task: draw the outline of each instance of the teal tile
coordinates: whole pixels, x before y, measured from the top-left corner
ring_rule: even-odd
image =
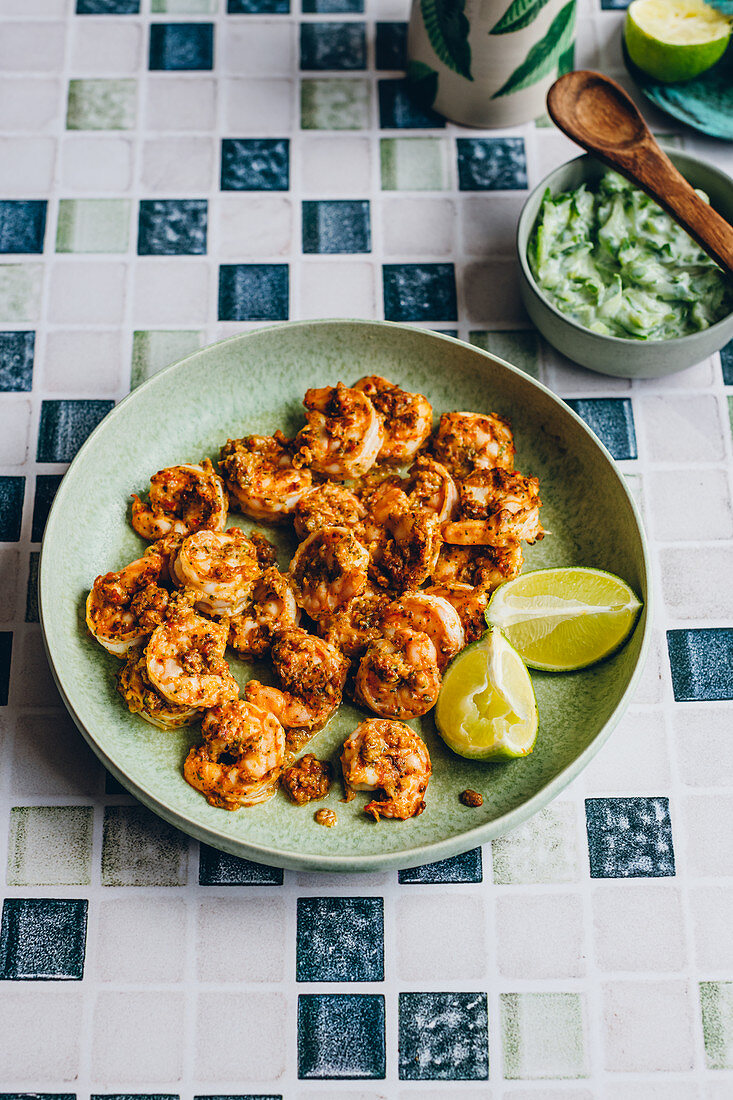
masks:
[[[704,1041],[707,1066],[711,1069],[733,1069],[733,982],[723,982],[708,981],[700,983],[700,995]]]
[[[492,842],[493,880],[499,884],[534,884],[578,881],[580,870],[575,807],[569,802],[555,802],[511,833]]]
[[[308,130],[352,130],[367,129],[370,124],[370,83],[363,79],[309,79],[301,81],[301,128]]]
[[[187,880],[188,840],[183,834],[139,805],[129,806],[108,806],[105,811],[103,835],[101,879],[104,886],[184,886]]]
[[[103,253],[125,253],[128,249],[131,204],[129,200],[117,199],[62,200],[59,204],[59,212],[56,243],[56,252]]]
[[[448,189],[449,183],[448,150],[444,139],[431,137],[403,137],[401,138],[382,138],[380,142],[381,168],[381,186],[383,190],[410,190],[419,191]]]
[[[470,343],[507,361],[535,379],[539,379],[539,344],[536,332],[522,331],[470,331],[469,336]]]
[[[69,87],[66,126],[67,130],[128,130],[134,128],[136,119],[136,81],[132,79],[84,79],[70,81]]]
[[[502,1037],[504,1060],[504,1077],[508,1079],[571,1079],[587,1077],[589,1072],[585,1040],[584,1008],[582,995],[575,993],[529,993],[506,993],[500,995]]]
[[[131,389],[135,388],[162,368],[191,354],[204,344],[204,335],[201,331],[191,330],[139,330],[134,333],[133,342],[131,372]]]
[[[10,821],[7,881],[9,885],[35,886],[40,885],[87,885],[91,880],[93,809],[87,806],[73,806],[57,807],[44,806],[40,807],[15,807],[11,810]]]
[[[40,317],[43,268],[41,264],[8,264],[0,266],[0,322],[16,322],[37,321]]]

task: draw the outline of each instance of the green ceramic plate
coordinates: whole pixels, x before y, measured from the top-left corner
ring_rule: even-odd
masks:
[[[138,557],[144,546],[127,522],[130,492],[144,490],[151,474],[163,466],[213,456],[226,438],[251,433],[294,432],[303,421],[301,403],[305,389],[378,372],[428,396],[436,410],[497,410],[513,419],[519,469],[540,477],[544,526],[553,533],[527,552],[526,568],[582,564],[621,574],[647,602],[648,565],[641,523],[623,480],[607,452],[578,417],[546,389],[506,363],[458,341],[425,331],[379,322],[320,321],[288,324],[241,335],[203,350],[157,374],[122,402],[85,442],[59,489],[46,529],[40,565],[40,608],[48,655],[62,695],[81,732],[113,775],[148,807],[189,834],[216,847],[263,863],[314,870],[363,870],[413,866],[454,855],[513,828],[553,798],[591,759],[622,714],[641,669],[649,626],[645,612],[626,647],[604,665],[568,676],[533,674],[541,723],[536,750],[528,759],[500,764],[471,763],[453,755],[438,738],[431,716],[416,724],[429,746],[434,768],[424,814],[407,822],[373,821],[361,812],[367,796],[342,805],[340,782],[334,784],[327,804],[337,811],[338,826],[329,830],[314,824],[312,807],[294,807],[281,792],[264,805],[232,813],[209,806],[182,778],[181,765],[196,731],[161,732],[126,711],[114,688],[117,662],[86,634],[83,602],[95,576]],[[345,704],[310,746],[319,755],[336,761],[342,743],[364,714]],[[463,807],[458,794],[469,786],[485,796],[481,809]],[[238,679],[267,675],[266,665],[249,666],[231,660]],[[283,566],[292,550],[286,534],[280,534]]]

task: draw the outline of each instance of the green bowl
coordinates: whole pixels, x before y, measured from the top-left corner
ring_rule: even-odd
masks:
[[[378,372],[428,396],[437,413],[449,410],[497,411],[513,418],[519,469],[540,478],[544,526],[553,533],[526,551],[526,568],[579,564],[603,568],[623,576],[646,602],[649,598],[647,550],[639,518],[624,481],[608,453],[581,420],[551,392],[508,363],[451,338],[405,326],[364,321],[321,321],[286,324],[241,335],[205,349],[155,375],[112,411],[83,445],[59,489],[47,525],[40,562],[40,611],[47,651],[60,691],[80,731],[111,773],[148,807],[180,829],[213,846],[262,863],[313,870],[363,871],[416,865],[448,857],[512,829],[555,797],[595,754],[625,709],[641,670],[649,629],[648,604],[626,648],[600,666],[570,675],[532,674],[541,717],[536,751],[527,759],[498,764],[471,763],[452,754],[437,735],[431,715],[414,724],[429,745],[434,770],[423,815],[405,822],[373,821],[364,814],[365,794],[346,805],[337,779],[325,804],[337,811],[338,825],[328,830],[313,822],[314,806],[294,807],[281,791],[266,804],[232,813],[212,807],[182,779],[182,762],[198,731],[161,732],[128,712],[116,692],[114,676],[120,664],[91,638],[84,625],[84,599],[95,577],[139,557],[144,545],[127,522],[130,493],[145,490],[151,473],[167,465],[215,457],[226,438],[251,433],[294,432],[303,421],[301,401],[306,388]],[[337,763],[341,744],[365,714],[346,703],[309,748]],[[231,659],[236,678],[268,677],[267,665],[248,665]],[[463,807],[458,794],[469,787],[484,794],[482,808]],[[294,546],[290,534],[280,531],[281,565],[286,565]]]
[[[586,184],[593,190],[607,168],[601,162],[586,154],[555,168],[528,196],[519,218],[516,241],[520,270],[520,294],[530,318],[548,342],[570,359],[597,372],[620,377],[657,378],[688,368],[713,354],[733,338],[733,312],[707,329],[687,336],[666,340],[636,340],[606,336],[592,332],[564,314],[548,301],[536,283],[527,258],[528,244],[538,216],[545,191],[548,187],[553,195]],[[703,161],[680,151],[667,150],[670,159],[689,182],[707,193],[714,208],[729,221],[733,223],[733,180],[722,171]]]

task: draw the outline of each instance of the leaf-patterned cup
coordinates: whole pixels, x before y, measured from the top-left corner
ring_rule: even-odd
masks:
[[[417,101],[456,122],[482,127],[502,127],[528,121],[543,113],[547,91],[557,77],[573,68],[576,0],[413,0],[408,39],[408,77]]]

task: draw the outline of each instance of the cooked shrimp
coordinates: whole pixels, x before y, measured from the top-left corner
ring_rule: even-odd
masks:
[[[462,545],[495,545],[522,540],[532,543],[542,538],[544,533],[539,517],[540,500],[538,479],[496,468],[489,470],[477,470],[463,481],[460,487],[461,507],[461,520],[442,525],[442,536],[447,543]]]
[[[329,616],[345,606],[366,587],[369,553],[346,527],[328,526],[314,532],[301,544],[291,562],[289,575],[297,603],[313,620]]]
[[[419,587],[431,575],[437,561],[441,543],[439,522],[434,512],[411,503],[408,497],[400,489],[391,489],[381,495],[377,507],[373,509],[365,525],[371,556],[370,575],[380,586],[402,592]]]
[[[436,514],[439,521],[444,522],[452,519],[458,508],[459,496],[457,487],[447,468],[427,455],[419,455],[410,469],[405,489],[410,499]]]
[[[371,719],[361,723],[344,743],[341,761],[347,802],[351,800],[357,791],[382,791],[385,797],[369,802],[363,809],[378,821],[380,816],[404,820],[421,814],[425,807],[424,799],[432,769],[427,746],[411,728],[400,722]]]
[[[483,587],[473,587],[467,584],[457,583],[442,586],[434,585],[422,590],[420,594],[437,596],[450,603],[458,613],[464,630],[465,642],[469,643],[479,638],[486,629],[485,612],[490,596],[490,589]]]
[[[143,557],[134,561],[118,571],[97,576],[86,602],[86,622],[91,634],[110,652],[123,658],[130,648],[145,639],[164,618],[169,594],[158,584],[165,569],[165,559],[160,553],[146,553]]]
[[[304,540],[312,533],[326,526],[340,526],[353,529],[359,524],[366,514],[364,506],[356,496],[343,486],[330,482],[326,482],[313,488],[298,502],[293,515],[295,531],[299,540]]]
[[[382,614],[389,603],[389,597],[382,592],[374,589],[369,589],[351,601],[344,608],[334,615],[321,620],[318,625],[319,632],[330,643],[351,659],[361,656],[371,642],[382,635]]]
[[[299,752],[326,724],[338,705],[326,699],[317,699],[308,702],[294,694],[269,685],[265,685],[256,680],[249,680],[245,686],[244,693],[247,701],[275,715],[285,730],[286,740],[286,752],[289,760]]]
[[[310,703],[326,699],[337,707],[340,703],[348,669],[348,661],[341,652],[322,638],[312,635],[298,627],[291,627],[277,633],[273,641],[271,655],[274,668],[284,689]]]
[[[117,687],[130,711],[139,714],[144,720],[161,729],[174,729],[193,724],[202,713],[198,708],[178,705],[167,700],[152,686],[147,675],[145,658],[139,649],[135,648],[128,653],[127,661],[118,674]]]
[[[223,530],[226,523],[228,501],[223,482],[215,472],[210,460],[206,458],[199,464],[178,465],[159,470],[150,480],[149,503],[144,503],[137,495],[133,495],[131,523],[138,534],[151,542],[172,534],[183,537],[200,529]]]
[[[355,682],[356,699],[382,718],[415,718],[427,713],[436,702],[441,682],[435,646],[426,633],[395,629],[390,634],[371,643],[361,660]]]
[[[465,646],[464,630],[458,612],[450,602],[440,596],[419,591],[407,593],[388,605],[382,618],[384,636],[389,637],[393,630],[411,630],[427,634],[435,646],[439,670],[443,671],[453,656]]]
[[[284,763],[285,735],[283,728],[273,713],[259,708],[251,703],[237,699],[207,710],[202,725],[203,743],[191,749],[184,764],[184,776],[188,783],[202,792],[211,805],[230,810],[263,802],[270,798],[276,791]]]
[[[327,387],[307,390],[304,400],[308,425],[298,435],[295,442],[298,448],[295,461],[319,473],[338,478],[359,477],[374,465],[384,440],[382,421],[369,398],[362,392],[339,383],[336,387]]]
[[[167,620],[155,629],[145,650],[147,675],[152,685],[169,701],[184,706],[206,708],[220,705],[236,697],[240,691],[224,658],[228,629],[228,623],[214,623],[202,617],[190,608],[184,606],[170,614]]]
[[[229,439],[222,449],[219,464],[231,495],[242,512],[251,518],[272,523],[282,522],[291,514],[301,497],[310,489],[312,482],[310,470],[293,466],[290,443],[279,431],[272,437],[254,435],[234,440]]]
[[[381,377],[376,375],[363,377],[355,383],[353,388],[367,394],[383,422],[384,441],[378,455],[378,461],[400,464],[408,463],[428,438],[432,430],[432,406],[422,394],[410,393]]]
[[[287,577],[274,566],[265,571],[255,583],[250,602],[242,614],[230,619],[229,644],[242,659],[262,657],[269,647],[273,635],[276,631],[297,625],[300,618],[300,612]]]
[[[196,607],[204,613],[221,617],[239,615],[247,601],[260,571],[256,548],[241,530],[233,527],[224,532],[200,531],[186,538],[182,543],[172,564],[172,575],[175,583],[197,593]]]
[[[248,537],[251,543],[254,545],[259,566],[263,572],[273,566],[277,565],[278,558],[276,546],[262,533],[256,530],[249,532]]]
[[[435,568],[432,575],[433,582],[440,585],[467,584],[473,587],[481,587],[490,592],[503,582],[512,579],[519,574],[523,563],[523,557],[520,544],[511,540],[500,546],[485,546],[443,545]]]
[[[496,413],[485,415],[467,412],[454,412],[441,415],[439,427],[432,444],[433,455],[441,463],[457,478],[467,477],[474,469],[492,468],[498,466],[509,470],[513,469],[514,447],[510,422]]]

